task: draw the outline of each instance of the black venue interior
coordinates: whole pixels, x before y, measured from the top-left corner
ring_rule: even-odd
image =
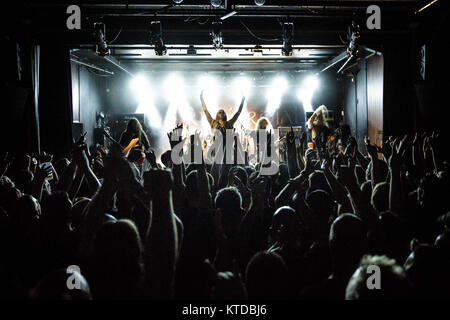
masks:
[[[0,274],[10,280],[0,283],[1,298],[42,299],[179,298],[186,299],[338,299],[449,298],[450,277],[443,271],[450,265],[448,178],[449,101],[449,13],[447,0],[338,0],[180,0],[71,2],[67,1],[17,1],[1,9],[1,107]],[[244,149],[244,163],[216,164],[207,154],[216,131],[233,128]],[[278,129],[276,173],[264,176],[264,155],[251,157],[249,136],[256,129]],[[204,162],[175,164],[169,135],[178,125],[187,139],[198,133]],[[360,271],[372,265],[379,266],[389,288],[368,290]],[[71,289],[66,274],[73,275],[73,282],[82,286]],[[137,137],[137,146],[125,149]],[[221,108],[229,118],[219,118]],[[183,152],[191,151],[187,142]]]

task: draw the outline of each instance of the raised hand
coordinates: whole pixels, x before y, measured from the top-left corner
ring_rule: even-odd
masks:
[[[398,146],[398,153],[403,156],[406,151],[411,147],[411,143],[407,135],[406,134],[400,142]]]
[[[47,162],[51,162],[53,158],[53,155],[49,154],[44,151],[42,152],[40,153],[42,154],[40,154],[38,159],[40,163]]]
[[[181,131],[178,137],[178,140],[173,141],[172,138],[174,134],[177,130],[182,130],[183,126],[183,123],[179,123],[171,132],[167,133],[168,139],[169,137],[169,142],[172,149],[179,143],[183,141],[183,136],[182,138]]]
[[[256,196],[264,197],[266,193],[267,183],[268,185],[268,179],[264,176],[258,176],[251,184],[251,190],[253,195]]]
[[[370,143],[370,139],[367,137],[365,137],[364,140],[367,152],[372,159],[377,159],[378,155],[377,149],[375,145],[373,145]]]
[[[87,132],[84,132],[84,133],[80,135],[79,139],[73,144],[77,145],[84,144],[86,143],[86,138]]]
[[[396,138],[393,142],[393,144],[390,157],[389,156],[389,161],[388,161],[390,169],[395,172],[398,172],[400,168],[401,156],[400,157],[401,154],[399,146],[400,142]]]
[[[34,178],[37,181],[42,182],[46,179],[51,177],[53,170],[53,166],[51,165],[46,167],[39,166],[36,168],[36,172]]]
[[[330,163],[329,159],[322,159],[321,164],[321,170],[326,170],[330,168]]]
[[[316,152],[314,151],[310,152],[309,151],[306,155],[306,160],[305,167],[303,171],[307,174],[308,174],[312,173],[313,169],[313,166],[312,161],[314,156],[315,158]]]
[[[429,146],[432,151],[436,151],[437,149],[439,138],[439,134],[434,132],[433,132],[431,136],[430,138],[429,136]]]
[[[73,157],[75,162],[80,168],[85,169],[89,167],[89,160],[85,152],[85,147],[87,146],[83,143],[81,143],[75,145],[73,151]]]

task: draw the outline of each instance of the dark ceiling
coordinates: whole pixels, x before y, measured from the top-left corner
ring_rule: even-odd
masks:
[[[69,31],[65,26],[67,16],[66,9],[73,2],[36,0],[17,4],[14,9],[17,15],[2,13],[8,22],[6,28],[17,35],[31,38],[37,43],[60,41],[74,49],[72,59],[97,66],[111,72],[141,70],[166,70],[172,68],[179,70],[209,70],[212,63],[217,70],[233,71],[259,69],[270,70],[277,69],[302,71],[309,70],[319,70],[332,62],[334,58],[345,51],[348,27],[352,20],[361,25],[361,43],[372,49],[382,51],[382,42],[387,38],[392,40],[409,35],[416,11],[430,1],[423,0],[384,1],[282,0],[266,0],[265,6],[255,6],[253,0],[223,0],[221,8],[213,8],[208,0],[185,0],[179,5],[175,5],[172,0],[142,1],[127,1],[126,5],[119,1],[100,1],[80,2],[82,21],[81,30]],[[107,59],[96,56],[93,50],[93,22],[103,21],[106,26],[106,37],[112,55]],[[163,57],[155,56],[153,48],[149,42],[150,23],[153,19],[161,21],[163,29],[163,38],[169,53]],[[281,52],[281,22],[294,22],[294,51],[292,57],[282,57]],[[211,24],[232,11],[237,11],[234,15],[222,21],[222,31],[224,39],[224,50],[217,51],[213,49],[210,36]],[[367,7],[374,4],[380,5],[382,14],[382,30],[370,30],[366,29]],[[188,54],[187,50],[190,45],[196,50],[196,55]],[[372,52],[362,50],[363,57]]]

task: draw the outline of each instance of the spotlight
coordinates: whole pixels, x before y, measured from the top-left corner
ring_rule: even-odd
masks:
[[[254,0],[255,4],[255,5],[260,6],[264,5],[265,4],[265,0]]]
[[[221,6],[222,2],[222,0],[211,0],[211,6],[212,6],[216,8]]]
[[[212,38],[213,45],[216,50],[219,49],[223,49],[223,38],[221,29],[222,23],[223,22],[213,22],[212,25],[213,28],[210,34]]]
[[[154,103],[154,93],[151,85],[149,81],[145,76],[141,75],[137,75],[131,79],[130,83],[130,87],[133,92],[133,95],[137,97],[138,102],[138,106],[135,113],[142,113],[146,114],[149,119],[153,120],[149,122],[149,126],[153,129],[161,129],[162,120],[160,115]]]
[[[183,2],[183,0],[174,0],[172,1],[176,4],[179,4]]]
[[[302,101],[304,110],[307,112],[313,111],[313,108],[311,103],[314,92],[319,86],[319,81],[318,77],[314,75],[309,75],[311,76],[306,77],[302,84],[302,88],[299,90],[298,94],[298,98]]]
[[[252,85],[250,79],[241,75],[240,77],[235,78],[232,84],[233,91],[236,97],[236,100],[239,102],[243,95],[248,99],[251,94],[251,89]]]
[[[349,42],[347,50],[348,54],[352,57],[354,57],[358,55],[359,51],[358,43],[360,38],[360,27],[353,20],[351,26],[349,26],[348,39]]]
[[[96,43],[95,48],[96,53],[100,56],[106,56],[110,54],[110,52],[105,39],[106,38],[105,33],[106,28],[105,24],[101,22],[96,22],[98,23],[94,23],[94,34],[93,32],[94,39]]]
[[[182,89],[183,91],[185,86],[184,83],[183,78],[181,78],[178,74],[174,73],[170,73],[167,77],[164,83],[165,90],[166,96],[170,97],[171,99],[178,99],[181,97],[171,97],[172,96],[174,91],[178,92],[182,92]]]
[[[312,92],[316,90],[319,86],[319,80],[316,75],[313,75],[309,76],[305,79],[303,84],[304,88]]]
[[[305,112],[312,112],[313,110],[312,103],[311,105],[312,97],[312,91],[311,91],[307,89],[303,88],[299,90],[298,95],[299,100],[302,102],[303,106]]]
[[[282,26],[282,33],[283,45],[282,52],[283,56],[292,56],[292,47],[294,32],[294,24],[290,22],[284,22]]]
[[[165,55],[167,53],[167,49],[162,39],[162,26],[160,21],[152,21],[151,23],[151,27],[150,42],[154,45],[155,53],[156,55],[161,56]]]
[[[286,78],[279,76],[272,81],[270,89],[268,91],[267,96],[268,102],[266,108],[266,113],[269,117],[273,115],[275,111],[279,108],[281,103],[281,99],[284,93],[287,89],[288,87],[288,83],[286,79]]]
[[[275,78],[272,83],[273,88],[282,93],[287,89],[288,83],[286,79],[285,78],[280,76],[280,77]]]
[[[130,80],[130,87],[140,102],[145,100],[148,99],[151,94],[152,89],[150,83],[146,77],[142,75],[137,75]]]
[[[210,112],[213,113],[217,111],[217,107],[219,98],[219,84],[216,78],[210,75],[206,74],[206,75],[201,76],[198,81],[198,85],[199,89],[204,91],[204,98]]]

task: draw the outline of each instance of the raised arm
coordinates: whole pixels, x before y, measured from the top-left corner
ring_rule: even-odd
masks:
[[[400,153],[398,149],[398,140],[396,139],[393,144],[389,161],[390,180],[389,199],[389,209],[399,215],[403,215],[403,210],[402,206],[403,202],[403,195],[401,183],[401,169],[400,164],[401,162]]]
[[[373,145],[371,145],[369,138],[365,138],[365,143],[367,151],[368,154],[371,159],[372,166],[371,167],[371,178],[372,188],[374,188],[378,183],[383,182],[383,177],[381,176],[380,167],[380,161],[382,161],[378,159],[378,153],[376,147]]]
[[[203,89],[200,96],[202,107],[202,108],[206,116],[208,123],[212,124],[213,119],[208,110],[207,109],[204,99],[203,93]]]
[[[377,230],[378,225],[378,221],[377,214],[372,206],[364,197],[357,183],[353,168],[342,166],[338,167],[338,180],[341,185],[345,186],[349,195],[351,204],[353,208],[354,213],[360,217],[366,224],[370,228],[373,230]]]
[[[307,122],[308,128],[310,131],[313,127],[313,123],[317,115],[315,112],[314,112],[312,116],[309,118]]]
[[[236,122],[242,111],[245,100],[245,97],[243,96],[238,110],[230,120],[230,123],[233,124]]]
[[[152,221],[146,238],[144,260],[145,258],[146,282],[147,296],[151,298],[168,299],[172,297],[175,271],[176,258],[178,254],[178,240],[175,216],[173,210],[172,196],[173,178],[169,170],[153,169],[145,173],[144,178],[145,187],[152,200]]]
[[[286,139],[287,151],[287,159],[289,175],[292,179],[293,178],[300,174],[300,169],[298,163],[297,156],[297,152],[295,142],[295,138],[294,133],[292,128],[291,126],[291,131],[287,133]]]

